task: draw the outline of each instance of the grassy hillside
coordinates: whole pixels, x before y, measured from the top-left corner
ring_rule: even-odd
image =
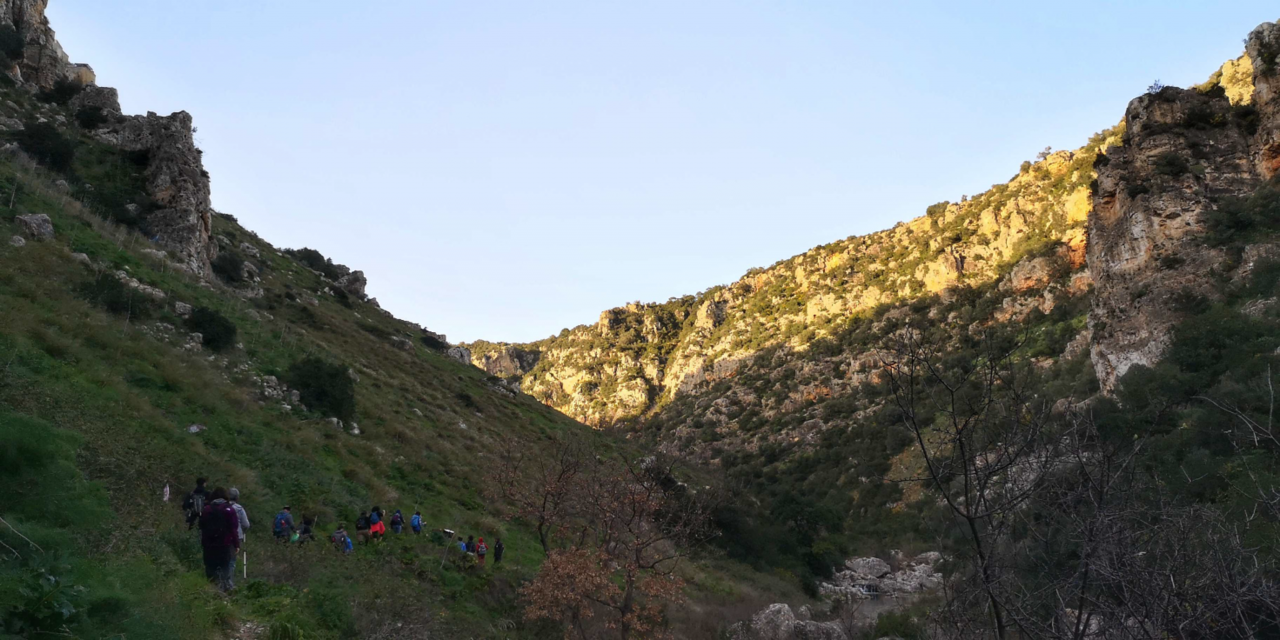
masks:
[[[69,124],[57,127],[75,158],[58,173],[11,149],[0,156],[0,345],[0,476],[4,477],[0,533],[0,631],[22,638],[41,632],[70,632],[78,637],[215,638],[243,624],[288,621],[312,637],[405,637],[387,626],[423,627],[445,635],[505,636],[520,623],[513,588],[536,568],[541,556],[525,528],[502,521],[482,495],[487,462],[497,441],[516,439],[535,449],[557,436],[584,439],[605,453],[610,440],[529,399],[498,388],[484,373],[444,356],[422,331],[340,291],[319,274],[240,227],[230,216],[215,216],[214,231],[226,256],[235,253],[254,266],[261,281],[228,282],[225,261],[219,279],[206,285],[155,253],[128,204],[145,202],[133,157],[97,142],[60,107],[37,104],[24,90],[8,89],[0,97],[18,107],[11,115],[31,123],[41,108],[50,120],[62,114]],[[299,515],[317,516],[320,537],[373,505],[422,512],[428,526],[506,539],[508,558],[501,570],[478,572],[441,560],[441,548],[423,536],[340,557],[325,544],[286,549],[269,541],[270,517],[286,502]],[[249,581],[229,600],[205,586],[196,536],[186,530],[178,504],[198,474],[239,489],[255,526],[248,532]],[[354,409],[340,429],[328,417],[349,410],[319,401],[307,411],[270,392],[267,375],[298,388],[296,363],[314,357],[335,365],[354,382]],[[216,344],[217,327],[191,325],[175,311],[178,301],[235,325],[230,347]],[[48,214],[55,238],[11,246],[22,214]],[[163,301],[120,283],[118,272],[164,294]],[[205,330],[205,345],[190,340],[193,327]]]

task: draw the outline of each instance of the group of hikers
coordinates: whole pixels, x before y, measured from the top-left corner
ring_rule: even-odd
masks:
[[[206,478],[197,478],[195,489],[188,494],[183,503],[188,529],[199,527],[206,577],[225,592],[233,589],[237,559],[250,523],[246,510],[239,502],[238,488],[206,488]],[[371,510],[362,512],[356,523],[356,536],[362,544],[383,540],[389,528],[396,534],[403,533],[406,523],[401,511],[397,509],[388,518],[380,507],[374,506]],[[296,526],[290,506],[286,505],[273,517],[272,532],[277,540],[301,545],[314,540],[315,517],[303,517],[301,528]],[[461,552],[476,559],[476,564],[483,566],[490,549],[483,538],[468,537],[465,541],[458,535],[456,544]],[[340,523],[330,537],[330,541],[341,553],[351,553],[355,542],[346,531],[345,525]],[[407,523],[412,533],[420,535],[423,530],[423,520],[420,512],[416,510]],[[497,538],[492,549],[495,565],[501,563],[505,547],[501,539]],[[447,544],[454,532],[442,529]]]

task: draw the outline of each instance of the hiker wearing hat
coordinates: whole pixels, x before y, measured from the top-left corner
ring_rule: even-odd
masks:
[[[291,513],[291,509],[287,504],[275,517],[273,524],[273,533],[276,538],[280,540],[287,541],[295,530],[295,525]]]

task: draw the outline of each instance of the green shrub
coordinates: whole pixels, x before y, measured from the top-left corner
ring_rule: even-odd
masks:
[[[1171,177],[1178,177],[1188,172],[1190,167],[1186,160],[1179,154],[1172,151],[1162,153],[1155,158],[1153,166],[1155,171],[1159,174]]]
[[[243,276],[244,260],[236,251],[225,250],[219,252],[218,256],[211,262],[211,267],[215,274],[225,282],[232,284],[236,284],[242,282],[244,278]]]
[[[124,284],[114,274],[104,273],[79,287],[82,296],[91,303],[113,314],[133,319],[144,319],[150,316],[155,304],[151,298]]]
[[[914,620],[908,612],[884,612],[877,618],[872,637],[878,638],[885,637],[895,637],[910,640],[922,639],[926,637],[920,624]]]
[[[1183,125],[1188,128],[1197,129],[1206,129],[1224,127],[1228,122],[1224,114],[1215,112],[1212,108],[1207,105],[1197,105],[1190,108],[1187,112],[1184,117]]]
[[[72,80],[60,79],[50,88],[42,91],[37,94],[37,98],[44,102],[60,105],[65,105],[69,102],[84,89],[84,85]]]
[[[90,106],[79,109],[75,115],[76,120],[80,127],[87,130],[93,130],[107,123],[109,119],[102,108],[98,106]]]
[[[21,148],[39,162],[56,171],[66,173],[71,170],[77,146],[75,141],[62,135],[55,126],[49,123],[38,123],[32,122],[26,124],[23,130],[16,134],[15,139]]]
[[[288,384],[299,391],[303,403],[312,410],[331,417],[348,420],[355,416],[355,392],[354,383],[345,366],[328,362],[320,358],[312,356],[296,362],[290,367],[286,377]]]
[[[236,343],[237,329],[236,325],[230,320],[217,311],[206,307],[196,307],[184,323],[189,331],[201,333],[202,343],[205,347],[217,352],[221,352],[233,347]]]
[[[312,270],[320,272],[326,277],[335,281],[343,275],[343,267],[334,263],[329,259],[325,258],[319,251],[305,247],[297,250],[286,250],[287,253]]]
[[[1266,232],[1280,229],[1280,190],[1276,180],[1274,179],[1247,198],[1224,198],[1216,209],[1207,212],[1206,216],[1207,238],[1210,244],[1224,245],[1240,236],[1247,236],[1255,232]]]
[[[1132,199],[1144,194],[1149,193],[1150,189],[1144,183],[1130,183],[1126,188],[1126,195]]]

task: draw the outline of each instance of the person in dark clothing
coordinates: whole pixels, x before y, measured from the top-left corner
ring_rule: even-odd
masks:
[[[316,518],[313,516],[309,517],[304,514],[302,527],[296,533],[291,540],[301,545],[309,541],[314,541],[315,537],[313,527]]]
[[[469,535],[467,539],[466,545],[466,549],[467,553],[474,554],[476,551],[476,544],[473,536]]]
[[[205,478],[201,477],[196,479],[196,487],[184,500],[182,507],[186,514],[188,528],[192,529],[196,524],[203,511],[204,506],[208,500],[209,493],[205,486],[207,481]]]
[[[404,522],[403,516],[400,510],[398,508],[391,517],[390,520],[390,527],[394,533],[398,534],[402,533]]]
[[[495,565],[500,564],[502,559],[505,548],[501,538],[496,538],[493,550],[493,561]]]
[[[356,522],[357,539],[362,543],[368,543],[370,539],[370,530],[371,526],[369,513],[363,511]]]
[[[200,530],[206,576],[210,581],[215,582],[222,591],[227,592],[234,588],[230,560],[239,550],[238,518],[228,499],[228,494],[225,488],[217,487],[208,495],[210,501],[204,507],[198,521]]]

